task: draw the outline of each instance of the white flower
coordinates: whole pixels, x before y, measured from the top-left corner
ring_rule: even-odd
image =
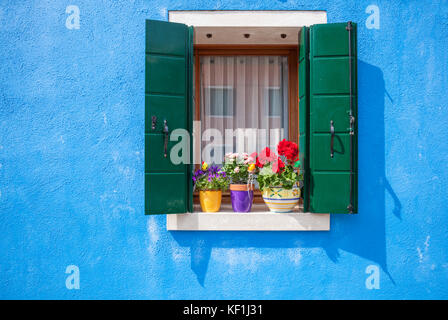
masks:
[[[234,172],[237,173],[241,170],[240,169],[239,167],[235,167]]]
[[[253,163],[254,162],[254,158],[250,156],[244,161],[244,165],[245,164]]]

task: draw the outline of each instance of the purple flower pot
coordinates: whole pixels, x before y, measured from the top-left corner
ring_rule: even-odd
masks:
[[[230,184],[230,190],[232,207],[234,212],[250,212],[252,206],[253,200],[253,190],[249,190],[247,185],[239,184]]]

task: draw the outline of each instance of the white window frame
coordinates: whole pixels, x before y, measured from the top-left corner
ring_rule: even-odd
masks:
[[[167,230],[212,231],[299,231],[330,231],[330,215],[298,212],[288,213],[272,213],[268,211],[244,213],[235,213],[228,208],[222,208],[221,212],[211,213],[172,214],[167,215]],[[177,22],[196,27],[300,27],[323,23],[327,23],[327,15],[325,11],[168,11],[169,22]],[[263,41],[260,37],[256,37],[256,41]]]
[[[264,88],[264,98],[267,102],[268,100],[266,111],[265,109],[266,115],[267,117],[271,119],[277,119],[281,118],[281,115],[270,115],[269,100],[270,97],[269,96],[270,90],[276,90],[280,91],[281,87],[277,86],[268,86]]]
[[[232,90],[232,98],[236,97],[235,96],[235,91],[236,93],[235,87],[231,86],[215,85],[211,85],[205,87],[206,90],[215,89]],[[235,116],[234,111],[235,111],[234,109],[231,116],[225,115],[224,114],[220,115],[212,114],[210,112],[210,117],[222,119],[227,118],[232,118]]]

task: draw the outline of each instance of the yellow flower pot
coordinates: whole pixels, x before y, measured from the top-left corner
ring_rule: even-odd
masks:
[[[219,211],[221,203],[222,195],[222,191],[218,190],[220,191],[199,191],[199,195],[201,207],[203,212],[215,212]]]
[[[294,207],[298,204],[300,197],[300,190],[298,187],[294,187],[291,189],[286,189],[282,187],[271,187],[264,189],[262,194],[264,202],[266,203],[269,208],[271,212],[283,213],[292,212]]]

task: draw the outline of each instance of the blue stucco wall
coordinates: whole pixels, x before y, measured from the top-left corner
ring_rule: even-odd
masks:
[[[448,90],[448,1],[337,1],[285,0],[231,1],[187,0],[133,1],[39,0],[27,1],[3,0],[0,7],[0,298],[65,299],[95,298],[198,299],[240,298],[251,299],[405,299],[448,298],[447,184],[448,180],[448,110],[446,94]],[[144,35],[145,18],[167,20],[169,10],[201,10],[205,9],[286,10],[326,10],[329,22],[358,21],[359,145],[359,215],[332,215],[330,232],[167,232],[165,226],[166,216],[144,216]],[[70,290],[66,286],[66,269],[70,264],[79,267],[81,288]],[[66,28],[66,8],[71,4],[80,8],[80,29]],[[380,29],[368,29],[366,8],[372,4],[380,8]],[[380,271],[380,289],[368,289],[366,268],[377,265]]]

